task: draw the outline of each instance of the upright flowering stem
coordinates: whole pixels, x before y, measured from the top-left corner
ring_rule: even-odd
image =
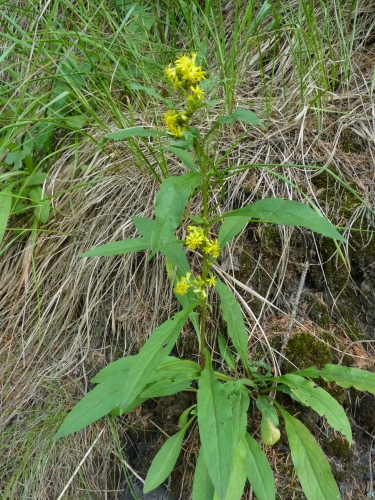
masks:
[[[207,167],[207,162],[198,138],[195,142],[195,151],[197,160],[199,164],[202,182],[202,217],[204,221],[203,228],[204,235],[208,240],[209,232],[209,224],[207,219],[208,215],[208,190]],[[206,345],[206,322],[207,300],[207,296],[201,298],[200,336],[200,365],[203,370],[205,363],[205,357],[204,352]],[[203,254],[202,271],[202,281],[206,282],[208,276],[210,255],[206,253]]]

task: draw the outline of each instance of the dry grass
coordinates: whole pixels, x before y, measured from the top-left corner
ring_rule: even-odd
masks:
[[[176,309],[171,288],[165,277],[163,260],[157,257],[150,262],[144,254],[102,258],[76,258],[79,253],[104,243],[134,236],[135,230],[130,219],[132,215],[152,217],[157,183],[147,171],[141,173],[132,154],[123,147],[113,148],[109,157],[95,153],[95,143],[80,146],[77,162],[74,149],[68,150],[51,166],[47,186],[53,201],[53,215],[33,242],[32,237],[19,240],[2,257],[0,276],[0,297],[1,449],[0,483],[4,499],[53,500],[59,496],[74,475],[61,499],[105,498],[112,486],[107,482],[114,468],[125,469],[119,442],[131,426],[140,425],[136,415],[110,422],[100,421],[77,434],[52,443],[51,439],[68,411],[89,389],[89,380],[102,366],[123,355],[136,352],[153,329]],[[239,56],[235,102],[262,115],[267,94],[272,111],[270,117],[264,117],[266,129],[252,131],[229,156],[223,166],[232,167],[242,164],[267,164],[269,169],[246,170],[227,181],[227,196],[219,208],[223,211],[256,198],[271,196],[301,199],[301,188],[336,225],[352,227],[359,218],[364,228],[374,227],[374,213],[358,201],[348,217],[344,186],[335,183],[335,196],[322,200],[312,179],[320,172],[307,166],[329,167],[348,186],[354,188],[371,208],[375,211],[375,110],[372,90],[374,61],[373,51],[375,2],[359,1],[359,14],[350,66],[350,79],[322,96],[321,106],[302,106],[299,83],[293,58],[293,38],[285,34],[279,41],[280,59],[272,53],[273,38],[266,38]],[[251,286],[237,282],[233,272],[217,269],[235,289],[247,318],[252,352],[259,352],[260,345],[265,358],[276,364],[276,356],[270,345],[273,322],[282,322],[285,330],[290,312],[282,295],[284,280],[288,272],[288,259],[292,231],[285,229],[280,231],[282,246],[278,266],[267,270],[270,276],[269,289],[263,297],[255,296],[263,305],[256,315],[248,305],[256,290]],[[359,367],[369,367],[374,353],[370,342],[352,342],[344,337],[338,351],[354,355]],[[216,149],[218,156],[243,132],[242,126],[224,132]],[[312,102],[319,91],[314,74],[310,72],[305,79],[305,102]],[[233,259],[241,253],[242,235],[226,252]],[[297,322],[298,328],[319,335],[315,324]],[[260,53],[264,57],[268,50],[272,56],[269,62],[260,64]],[[231,28],[231,12],[228,8],[225,20],[229,33]],[[180,168],[175,160],[170,159],[172,172]],[[285,176],[289,185],[274,175],[274,171]],[[364,488],[356,486],[361,493],[349,498],[362,498]],[[28,221],[15,221],[11,224],[27,226]],[[320,6],[316,11],[317,20],[323,15]],[[85,173],[74,168],[89,165]],[[83,182],[83,187],[66,191]],[[344,231],[351,245],[350,231]],[[295,9],[298,1],[287,4]],[[215,73],[215,59],[212,55],[212,66]],[[274,164],[286,165],[275,169]]]

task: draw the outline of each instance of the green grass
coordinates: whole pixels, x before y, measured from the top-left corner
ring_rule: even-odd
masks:
[[[149,213],[156,186],[170,172],[180,171],[182,166],[162,151],[153,152],[147,140],[122,143],[108,142],[101,151],[97,148],[106,133],[131,126],[162,127],[166,103],[143,90],[134,90],[134,84],[151,88],[163,96],[170,90],[162,71],[176,56],[186,51],[197,51],[212,85],[209,92],[214,104],[206,113],[209,121],[240,106],[254,110],[266,125],[265,131],[228,128],[223,139],[212,137],[212,154],[227,152],[222,164],[232,204],[240,187],[239,177],[267,196],[281,192],[283,196],[298,195],[301,189],[314,199],[310,180],[325,167],[370,215],[370,193],[363,187],[372,174],[370,156],[354,158],[358,137],[373,152],[371,128],[375,67],[372,50],[375,13],[366,0],[219,1],[157,0],[79,0],[71,1],[4,0],[0,6],[0,207],[0,258],[5,263],[0,272],[0,291],[5,290],[0,318],[2,334],[1,371],[9,382],[1,397],[7,402],[2,424],[0,455],[5,458],[0,474],[3,499],[56,499],[96,436],[94,432],[65,443],[51,444],[50,439],[67,411],[87,387],[87,371],[92,372],[115,355],[115,350],[125,351],[121,335],[113,333],[111,351],[92,347],[85,325],[89,316],[104,317],[103,332],[110,328],[112,319],[106,313],[108,294],[116,284],[110,263],[104,272],[97,262],[79,268],[74,255],[114,236],[118,238],[133,229],[127,221],[132,212],[127,204],[136,188],[143,200],[133,200],[139,213]],[[102,484],[91,473],[104,455],[110,463],[110,437],[103,448],[90,455],[70,487],[68,498],[85,498],[81,489],[94,490]],[[336,164],[345,131],[349,131],[349,155]],[[330,218],[345,226],[336,208],[341,202],[323,207]],[[121,457],[120,442],[125,432],[113,424],[110,431],[117,436],[117,455]],[[149,303],[169,310],[168,299],[149,296]],[[142,302],[143,296],[129,277],[131,292]],[[95,291],[95,300],[89,303],[87,288]],[[281,189],[279,179],[287,180],[287,191]],[[134,273],[141,263],[128,261]],[[8,388],[13,384],[20,391],[18,396]],[[265,165],[255,173],[254,164]],[[145,281],[140,289],[146,294]]]

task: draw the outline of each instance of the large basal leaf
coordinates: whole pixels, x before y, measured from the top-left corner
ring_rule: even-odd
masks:
[[[238,234],[239,234],[248,223],[248,218],[240,216],[239,217],[231,216],[224,220],[219,230],[218,237],[218,242],[221,249],[229,242]]]
[[[139,397],[143,399],[147,399],[161,397],[176,394],[185,390],[191,385],[192,380],[185,377],[175,377],[177,378],[167,379],[155,383],[145,389],[140,393]]]
[[[196,465],[193,485],[192,500],[213,500],[214,496],[214,488],[211,480],[209,476],[203,455],[202,449],[200,449]]]
[[[340,500],[340,493],[331,471],[330,466],[323,452],[314,438],[306,427],[298,420],[293,417],[279,405],[278,406],[285,422],[285,427],[290,447],[292,459],[293,463],[307,500]]]
[[[298,375],[314,378],[321,377],[328,382],[334,382],[341,387],[346,388],[353,387],[361,391],[367,391],[375,395],[375,373],[364,370],[337,365],[328,364],[321,370],[319,370],[315,367],[311,367],[295,373]]]
[[[227,123],[234,123],[235,121],[239,121],[247,123],[253,125],[263,126],[263,124],[259,118],[252,111],[242,108],[237,108],[233,114],[223,117],[218,119],[216,123],[224,124]]]
[[[143,488],[143,492],[147,493],[156,488],[171,474],[180,453],[183,439],[185,434],[193,419],[191,419],[179,432],[167,440],[154,458],[147,474]]]
[[[223,317],[227,324],[227,332],[232,341],[235,348],[242,362],[247,369],[248,366],[248,357],[247,355],[248,339],[247,331],[244,322],[241,309],[235,297],[229,288],[225,284],[218,280],[217,279],[216,288],[220,298]]]
[[[120,255],[132,252],[142,251],[150,248],[150,245],[145,238],[141,237],[142,238],[135,238],[118,241],[105,244],[85,252],[79,254],[78,257],[88,257],[109,256]]]
[[[252,488],[256,496],[257,500],[274,500],[276,495],[273,473],[268,461],[262,449],[253,437],[248,433],[246,433],[244,440],[247,446],[246,458],[247,470],[247,477]]]
[[[315,232],[334,239],[345,242],[345,240],[329,221],[305,204],[295,201],[276,198],[265,198],[245,207],[223,214],[224,218],[244,216],[248,219],[265,219],[265,221],[283,225],[292,225],[305,227]]]
[[[285,383],[302,404],[311,408],[321,416],[325,416],[328,422],[334,429],[339,431],[348,438],[350,446],[352,441],[352,433],[349,421],[343,408],[328,392],[302,377],[294,374],[288,374],[275,379]]]
[[[154,252],[158,251],[162,247],[163,243],[170,240],[173,235],[174,230],[179,226],[184,210],[193,188],[199,183],[200,179],[199,173],[190,173],[179,176],[171,176],[163,181],[156,197],[155,208],[156,219],[154,228],[151,239],[151,247]]]
[[[8,219],[10,214],[12,201],[12,191],[11,193],[12,186],[8,186],[0,192],[0,244],[4,236],[7,225]]]
[[[231,408],[224,388],[216,378],[213,371],[208,353],[206,353],[206,364],[199,380],[198,394],[197,397],[198,422],[204,460],[210,477],[219,500],[224,500],[228,488],[232,465],[233,447],[233,438],[232,415]]]
[[[247,447],[245,443],[241,440],[234,449],[233,454],[233,458],[231,474],[225,500],[241,500],[247,477],[247,468],[246,459]],[[215,494],[214,500],[218,497]]]
[[[232,414],[233,438],[233,445],[235,449],[246,432],[247,422],[247,412],[249,405],[249,398],[247,389],[244,386],[240,380],[236,382],[227,382],[224,384],[224,388],[231,406]]]
[[[155,372],[162,362],[169,354],[174,345],[191,309],[187,309],[179,312],[171,319],[162,324],[153,332],[136,357],[136,361],[128,377],[122,371],[114,373],[113,377],[108,377],[91,391],[70,411],[54,437],[56,439],[72,433],[83,428],[107,414],[117,406],[126,407],[131,404],[145,386],[152,379]]]
[[[123,375],[124,377],[130,374],[135,364],[137,364],[138,360],[136,356],[126,356],[122,358],[113,362],[106,366],[89,381],[97,384],[103,382],[110,377],[112,377],[116,374],[120,372],[124,372]]]

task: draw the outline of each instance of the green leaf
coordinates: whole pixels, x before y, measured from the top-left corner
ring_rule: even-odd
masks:
[[[76,129],[80,129],[84,126],[87,121],[87,116],[83,114],[78,114],[80,115],[71,115],[64,118],[64,120],[66,124],[69,128]]]
[[[149,398],[136,398],[128,405],[126,407],[122,406],[117,406],[110,411],[110,415],[117,417],[122,416],[128,413],[145,402]]]
[[[358,390],[363,391],[367,391],[375,395],[375,373],[364,370],[337,365],[327,364],[322,370],[318,370],[315,366],[295,373],[296,374],[302,376],[314,378],[321,377],[328,382],[334,382],[341,387],[345,388],[354,387]]]
[[[348,438],[350,446],[352,441],[352,433],[350,424],[345,412],[341,406],[328,392],[302,377],[294,374],[289,374],[275,378],[290,387],[292,393],[297,396],[298,400],[303,404],[311,408],[321,416],[325,416],[328,422],[334,429],[339,431]]]
[[[168,146],[170,147],[163,147],[162,150],[170,152],[178,156],[183,163],[189,170],[193,172],[197,172],[197,169],[193,159],[191,155],[186,150],[179,148]]]
[[[215,491],[207,469],[203,455],[202,448],[201,448],[197,459],[194,477],[192,497],[192,500],[213,500]]]
[[[12,186],[8,186],[0,192],[0,244],[5,233],[9,217],[11,211],[12,199]]]
[[[181,428],[185,426],[187,422],[188,418],[192,411],[192,410],[196,408],[196,404],[189,407],[183,411],[179,418],[178,425]]]
[[[167,321],[158,327],[143,346],[137,356],[130,374],[127,378],[122,371],[115,373],[112,377],[108,377],[85,396],[71,411],[67,416],[54,437],[56,439],[72,433],[83,428],[107,414],[117,406],[127,407],[138,395],[145,386],[153,377],[156,370],[169,354],[175,343],[191,309],[187,309],[175,314],[173,318]]]
[[[232,468],[229,483],[225,500],[241,500],[246,481],[247,475],[246,455],[247,451],[247,447],[245,442],[241,439],[238,443],[233,452],[233,457]]]
[[[193,417],[181,430],[167,440],[154,458],[147,474],[143,488],[145,494],[158,487],[172,472],[181,450],[183,438],[188,428],[195,417]]]
[[[103,139],[110,140],[122,140],[133,137],[152,137],[167,136],[167,132],[157,130],[153,129],[147,129],[143,127],[137,126],[138,127],[133,127],[116,131],[108,134]]]
[[[247,123],[253,125],[258,125],[263,127],[263,124],[259,118],[252,111],[245,109],[241,108],[237,108],[233,114],[223,117],[218,119],[216,123],[223,124],[230,123],[234,123],[235,121],[239,121]]]
[[[120,255],[128,253],[133,252],[149,249],[150,246],[145,237],[135,238],[118,241],[105,244],[85,252],[78,254],[78,257],[88,257],[109,256]]]
[[[155,222],[153,219],[135,216],[131,216],[132,220],[135,226],[139,232],[146,240],[150,245],[151,243],[151,237]]]
[[[127,85],[129,89],[135,90],[139,90],[143,91],[159,100],[165,104],[170,108],[175,109],[175,107],[172,102],[162,96],[153,89],[152,88],[137,84],[133,83],[131,83]]]
[[[285,427],[291,451],[292,460],[307,500],[340,500],[340,493],[331,471],[330,466],[323,452],[314,438],[306,427],[298,420],[293,417],[285,410],[281,406],[276,403],[285,421]]]
[[[268,222],[284,225],[292,225],[305,227],[315,232],[334,239],[345,242],[345,240],[341,235],[328,220],[305,204],[295,201],[279,199],[280,198],[265,198],[245,207],[223,214],[226,219],[230,217],[246,217],[247,220],[263,218]]]
[[[163,245],[163,243],[168,242],[173,236],[174,230],[179,226],[184,210],[193,188],[199,183],[200,179],[199,173],[189,173],[179,176],[171,176],[163,181],[156,197],[155,208],[156,219],[154,228],[151,239],[151,249],[155,252],[159,250]]]
[[[25,184],[27,186],[33,186],[43,184],[43,183],[47,177],[47,174],[43,172],[36,172],[36,173],[30,176],[27,180]]]
[[[227,332],[232,341],[235,348],[245,368],[248,368],[248,354],[247,356],[248,338],[247,331],[244,322],[241,309],[235,297],[229,288],[225,284],[218,280],[216,281],[216,290],[220,296],[221,306],[223,317],[227,324]]]
[[[175,377],[177,378],[166,379],[156,382],[149,387],[142,391],[139,396],[140,398],[145,399],[155,398],[165,396],[172,395],[185,390],[191,385],[192,380],[185,377]]]
[[[222,357],[228,366],[230,368],[234,371],[236,371],[236,366],[234,358],[224,337],[219,332],[218,337],[218,344],[220,353]]]
[[[104,381],[109,377],[111,377],[116,374],[123,371],[129,374],[135,365],[138,361],[136,356],[126,356],[116,361],[112,362],[95,375],[89,382],[96,383],[100,383]]]
[[[177,268],[180,272],[181,275],[185,275],[186,273],[190,271],[190,266],[182,246],[181,241],[176,238],[172,235],[169,241],[165,241],[159,248],[158,250],[170,260]]]
[[[229,483],[232,465],[233,447],[233,438],[232,415],[231,407],[224,388],[215,377],[211,364],[209,355],[206,350],[206,364],[199,381],[197,401],[199,431],[202,445],[202,450],[205,463],[216,493],[220,500],[224,500]]]
[[[257,400],[256,401],[256,405],[263,415],[271,420],[276,427],[280,426],[279,425],[279,420],[277,412],[273,405],[266,398],[262,396],[258,396]]]
[[[235,382],[227,382],[224,384],[224,388],[231,406],[232,414],[233,440],[233,444],[234,450],[238,445],[238,444],[246,432],[247,422],[247,412],[249,405],[249,398],[247,389],[243,386],[242,381],[237,381]]]
[[[48,222],[50,211],[50,203],[48,199],[43,197],[43,192],[42,188],[38,186],[33,188],[29,190],[29,196],[34,207],[34,214],[37,219],[42,223]]]
[[[247,432],[244,439],[247,446],[246,458],[247,470],[247,476],[250,484],[256,496],[257,500],[274,500],[276,496],[275,484],[272,470],[266,457],[262,449],[253,437]]]
[[[222,224],[219,230],[218,237],[218,242],[221,249],[229,242],[238,234],[239,234],[248,223],[248,219],[244,217],[240,216],[238,217],[232,216],[225,219]]]

